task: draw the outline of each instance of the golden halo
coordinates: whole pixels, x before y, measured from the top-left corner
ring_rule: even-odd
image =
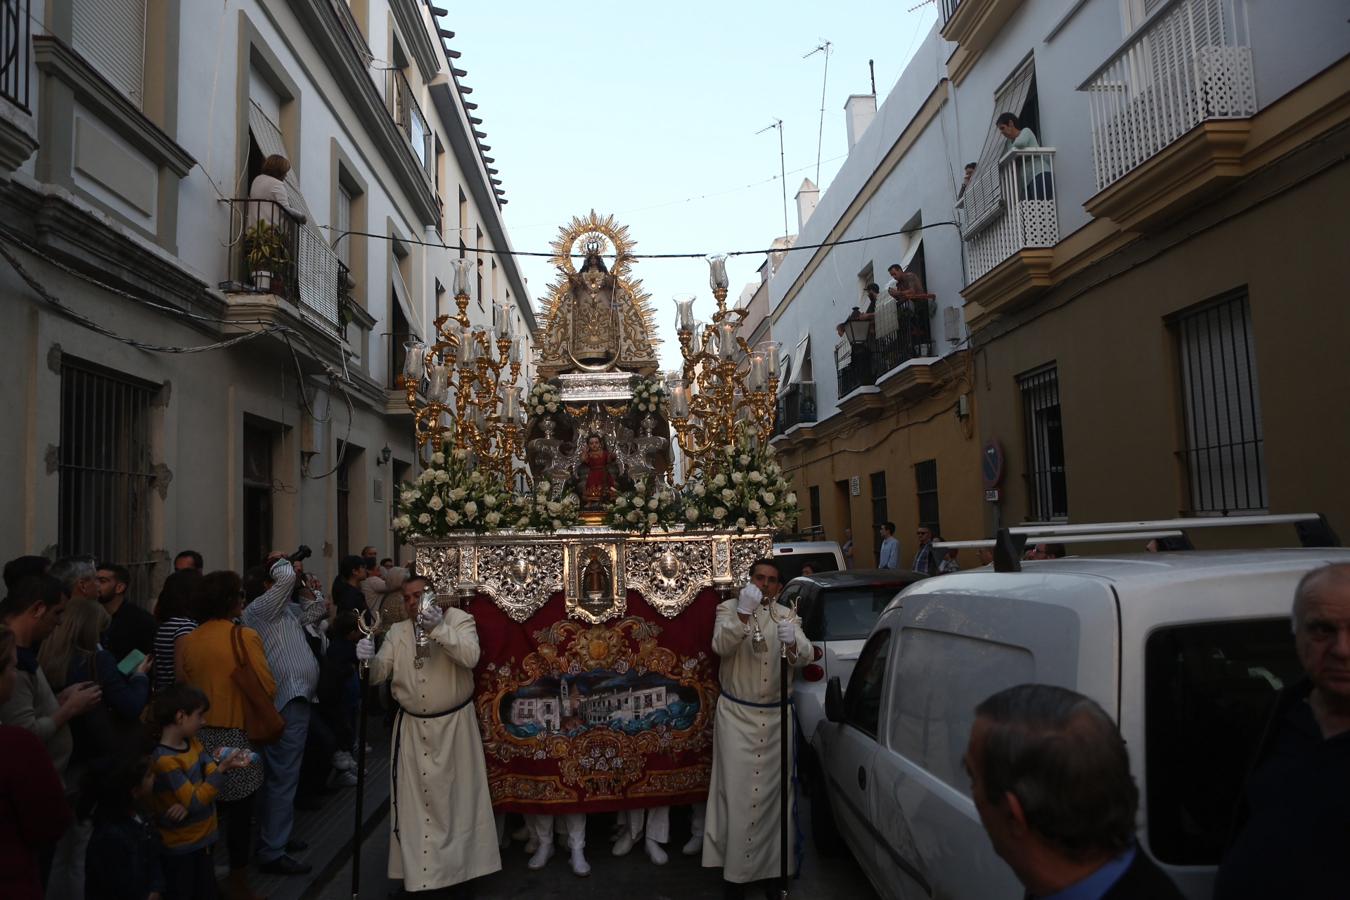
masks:
[[[620,225],[612,214],[601,217],[592,209],[587,217],[574,216],[571,222],[562,228],[550,247],[554,254],[550,262],[569,276],[574,275],[576,271],[572,258],[579,243],[582,253],[588,252],[592,246],[598,244],[598,250],[603,256],[606,248],[611,248],[615,260],[610,273],[617,279],[627,274],[630,255],[635,243],[629,236],[627,226]]]

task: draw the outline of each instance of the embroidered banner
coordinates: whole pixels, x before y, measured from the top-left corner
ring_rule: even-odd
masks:
[[[718,661],[710,646],[719,594],[703,590],[686,610],[671,620],[659,614],[635,592],[628,592],[625,616],[594,625],[566,618],[563,594],[559,592],[524,623],[514,622],[487,597],[475,597],[466,608],[475,616],[482,651],[476,675],[476,698],[493,804],[498,811],[547,814],[607,811],[702,802],[706,797],[711,769],[713,707],[718,691]]]

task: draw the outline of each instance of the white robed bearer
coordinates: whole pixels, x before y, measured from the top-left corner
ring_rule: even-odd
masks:
[[[780,843],[785,811],[782,772],[791,772],[791,743],[782,741],[783,687],[780,667],[785,651],[788,665],[798,669],[810,662],[809,643],[795,616],[775,602],[781,586],[778,569],[770,559],[760,559],[751,565],[751,579],[736,598],[724,601],[718,608],[711,645],[720,658],[721,695],[716,708],[713,763],[703,846],[703,866],[723,868],[723,876],[733,894],[746,883],[780,877],[785,855],[788,871],[793,868],[790,845],[784,854]],[[786,731],[793,733],[790,719]]]
[[[473,704],[474,670],[480,651],[474,618],[454,606],[443,611],[433,602],[422,602],[428,580],[412,574],[403,584],[403,599],[408,618],[392,625],[377,654],[371,637],[362,638],[357,647],[357,659],[369,659],[371,683],[391,682],[391,691],[400,708],[395,724],[391,770],[391,830],[389,877],[402,880],[408,893],[446,888],[499,870],[501,866],[479,729]]]

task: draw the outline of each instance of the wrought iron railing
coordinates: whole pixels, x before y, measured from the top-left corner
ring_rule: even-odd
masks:
[[[1157,9],[1131,37],[1077,88],[1087,93],[1091,115],[1096,182],[1099,191],[1137,167],[1204,120],[1250,117],[1257,109],[1251,50],[1242,18],[1235,15],[1232,0],[1172,0]]]
[[[875,384],[877,379],[912,359],[931,357],[935,352],[931,324],[931,311],[934,301],[930,295],[922,295],[915,299],[907,299],[897,303],[884,298],[865,341],[853,343],[843,338],[836,347],[836,357],[838,380],[838,396],[843,397],[862,386]]]
[[[949,20],[956,12],[962,0],[940,0],[941,10],[944,23]]]
[[[227,201],[231,209],[230,221],[235,232],[229,248],[229,272],[232,285],[241,289],[275,294],[292,302],[335,335],[340,331],[339,308],[347,291],[347,275],[344,267],[331,247],[315,229],[302,224],[284,207],[272,201],[239,198]]]
[[[29,111],[29,92],[30,20],[30,0],[0,0],[0,96],[25,112]]]
[[[973,282],[1020,250],[1035,247],[1053,247],[1058,241],[1058,225],[1054,191],[1054,148],[1030,148],[1007,151],[996,167],[978,173],[956,204],[956,213],[966,247],[966,283]]]
[[[817,422],[816,394],[814,382],[798,382],[789,385],[779,397],[776,422],[775,433],[781,434],[796,425]]]
[[[410,83],[401,70],[391,68],[386,70],[385,98],[387,107],[395,122],[408,140],[416,157],[430,177],[434,174],[435,157],[434,152],[434,135],[416,100]]]

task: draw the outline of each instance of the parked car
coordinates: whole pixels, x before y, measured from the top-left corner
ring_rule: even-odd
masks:
[[[792,541],[772,544],[772,555],[779,568],[781,581],[784,583],[800,575],[803,567],[809,564],[816,573],[844,570],[846,566],[841,547],[836,541]]]
[[[828,677],[839,677],[842,683],[847,683],[855,662],[877,618],[899,591],[925,576],[911,571],[881,570],[846,570],[798,577],[787,583],[780,596],[780,602],[790,605],[796,603],[805,633],[812,642],[815,657],[812,663],[797,672],[793,690],[804,755],[810,757],[809,743],[819,722],[824,718],[825,689]],[[801,764],[810,765],[813,761],[806,757]]]
[[[1060,685],[1090,696],[1115,717],[1130,749],[1132,771],[1140,789],[1139,842],[1191,899],[1208,898],[1252,750],[1278,690],[1301,675],[1291,636],[1290,607],[1297,580],[1323,564],[1350,562],[1350,550],[1334,548],[1168,553],[1026,562],[1022,571],[981,570],[922,580],[907,589],[883,611],[861,652],[845,691],[833,676],[827,681],[826,720],[816,730],[811,744],[821,765],[814,778],[829,802],[812,804],[814,834],[822,847],[846,841],[882,897],[980,898],[1021,896],[1023,891],[982,830],[962,762],[977,703],[1003,688],[1030,681]]]

